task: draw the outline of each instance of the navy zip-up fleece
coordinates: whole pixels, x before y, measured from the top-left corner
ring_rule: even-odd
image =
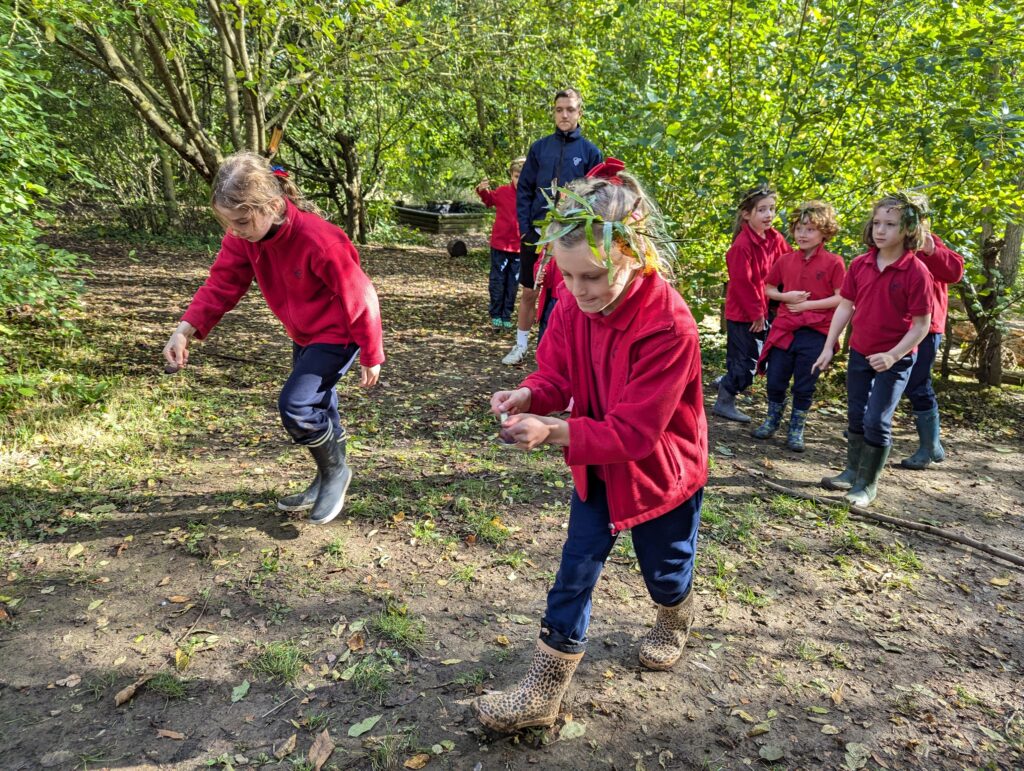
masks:
[[[559,130],[534,142],[530,148],[518,182],[516,200],[520,234],[525,238],[536,234],[535,221],[543,218],[547,204],[541,189],[545,190],[554,199],[554,186],[566,186],[570,182],[586,175],[589,170],[603,161],[602,152],[593,144],[582,137],[582,129],[578,126],[570,132],[563,132]]]

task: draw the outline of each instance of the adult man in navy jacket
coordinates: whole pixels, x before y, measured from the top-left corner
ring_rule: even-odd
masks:
[[[579,92],[572,88],[564,88],[555,94],[553,115],[556,131],[534,142],[531,146],[517,186],[517,214],[521,239],[520,260],[520,283],[523,289],[520,296],[516,344],[502,360],[503,364],[520,364],[528,349],[529,337],[536,311],[538,292],[534,282],[537,253],[536,242],[539,236],[535,221],[543,218],[547,204],[543,191],[553,200],[556,196],[556,189],[586,175],[588,171],[604,160],[601,151],[582,136],[579,121],[582,111],[582,102]]]

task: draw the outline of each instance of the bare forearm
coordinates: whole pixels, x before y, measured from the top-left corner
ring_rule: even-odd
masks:
[[[928,333],[931,318],[930,314],[923,316],[913,317],[912,325],[904,336],[900,341],[890,352],[896,361],[901,359],[912,351],[924,338]]]

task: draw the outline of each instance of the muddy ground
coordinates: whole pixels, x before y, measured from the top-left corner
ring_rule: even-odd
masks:
[[[287,371],[289,342],[254,291],[193,354],[193,368],[172,379],[159,374],[159,350],[209,263],[209,255],[154,248],[75,242],[94,257],[86,323],[101,367],[117,378],[122,392],[157,405],[159,433],[144,437],[151,451],[133,458],[99,453],[89,463],[122,467],[119,483],[74,489],[46,482],[33,468],[62,464],[61,447],[44,444],[7,455],[8,497],[61,512],[66,526],[2,543],[0,590],[9,618],[0,623],[0,763],[3,768],[313,768],[312,744],[326,730],[335,747],[323,768],[551,769],[838,768],[904,769],[1017,768],[1024,766],[1022,571],[938,538],[885,529],[769,491],[750,470],[802,492],[820,492],[815,483],[844,459],[841,374],[829,381],[809,424],[807,453],[790,454],[779,441],[753,442],[746,427],[710,419],[713,462],[699,550],[697,619],[684,659],[670,673],[645,672],[636,662],[636,642],[654,616],[626,538],[618,545],[597,589],[590,644],[555,727],[502,738],[482,732],[467,708],[476,693],[511,683],[524,671],[562,544],[571,482],[558,452],[515,453],[496,448],[487,397],[526,373],[499,364],[512,337],[490,333],[485,315],[486,273],[479,255],[454,261],[438,248],[365,248],[363,260],[381,295],[388,358],[379,388],[366,395],[349,376],[340,391],[355,473],[345,517],[318,529],[274,510],[276,496],[297,489],[311,472],[306,457],[287,443],[276,416],[276,390]],[[955,382],[942,391],[947,461],[924,472],[887,469],[877,510],[940,526],[1024,555],[1023,397],[1020,391],[992,394]],[[298,652],[294,680],[273,679],[267,651]],[[908,413],[900,412],[894,460],[914,449]],[[144,682],[128,702],[115,707],[115,693],[156,672],[162,691]],[[722,354],[709,333],[705,382],[709,383]],[[117,421],[98,409],[96,429],[117,432]],[[763,393],[755,389],[748,410],[760,417]]]

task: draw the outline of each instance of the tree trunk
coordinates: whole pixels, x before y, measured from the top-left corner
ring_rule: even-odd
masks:
[[[164,143],[157,143],[157,148],[160,160],[162,187],[162,195],[167,224],[172,228],[180,228],[181,222],[175,187],[173,162],[169,148]]]
[[[341,150],[341,155],[344,168],[344,178],[342,182],[346,202],[345,213],[345,229],[353,240],[360,244],[366,244],[366,219],[362,194],[361,173],[355,135],[340,131],[335,134],[335,138]]]

